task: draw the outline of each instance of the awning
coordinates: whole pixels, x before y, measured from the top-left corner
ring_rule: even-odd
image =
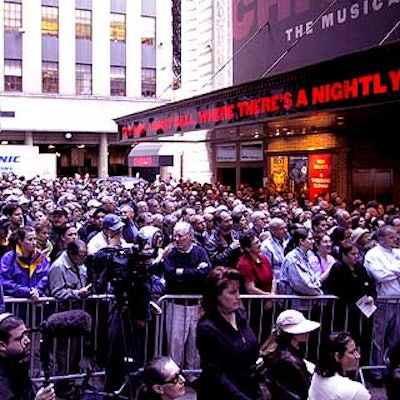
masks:
[[[142,142],[137,144],[130,152],[128,158],[128,167],[150,167],[169,166],[173,166],[173,155],[165,154],[164,155],[165,151],[163,151],[163,144],[157,143]]]

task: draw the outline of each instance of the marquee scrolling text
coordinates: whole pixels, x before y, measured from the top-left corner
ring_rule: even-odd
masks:
[[[339,106],[343,102],[359,100],[374,96],[395,93],[400,91],[400,68],[387,71],[368,74],[338,81],[333,81],[305,88],[300,87],[295,90],[287,90],[265,96],[244,99],[235,99],[227,100],[225,104],[219,105],[212,103],[202,105],[199,109],[187,108],[174,112],[167,116],[160,113],[159,117],[150,118],[146,121],[137,121],[121,127],[122,140],[135,139],[160,134],[173,133],[177,131],[188,131],[200,129],[209,129],[217,125],[221,127],[229,123],[250,120],[257,118],[267,118],[281,113],[283,115],[291,111],[302,111]]]

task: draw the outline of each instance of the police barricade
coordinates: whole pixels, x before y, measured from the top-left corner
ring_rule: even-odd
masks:
[[[374,348],[378,349],[382,361],[384,349],[388,347],[388,337],[397,338],[400,331],[400,297],[379,297],[376,302],[378,310],[369,320],[359,312],[334,296],[242,295],[242,301],[252,327],[261,344],[265,341],[270,333],[278,314],[285,309],[293,308],[303,312],[306,317],[321,323],[321,328],[311,334],[306,349],[306,357],[313,361],[317,360],[321,347],[321,339],[332,330],[343,330],[350,331],[360,345],[364,357],[362,361],[361,378],[364,379],[362,371],[375,368],[370,357]],[[60,370],[55,357],[60,338],[54,337],[52,341],[52,355],[50,368],[51,380],[73,379],[103,375],[108,348],[107,338],[108,316],[114,304],[114,297],[110,295],[94,295],[79,302],[60,300],[51,297],[42,298],[37,303],[26,299],[4,297],[6,312],[12,312],[24,320],[28,328],[34,328],[31,346],[30,373],[34,380],[39,381],[44,380],[40,358],[41,326],[55,313],[76,309],[78,303],[80,309],[87,311],[92,319],[91,334],[80,338],[78,348],[79,368],[74,370],[70,360],[72,340],[67,338],[66,345],[64,370]],[[157,355],[170,354],[186,372],[198,373],[200,370],[194,342],[196,323],[201,312],[201,295],[163,295],[158,301],[163,313],[154,316],[145,327],[145,337],[140,358],[142,367],[147,359]],[[171,333],[168,329],[173,321],[181,327],[175,334],[178,339],[173,346],[170,340]],[[386,327],[383,336],[372,329],[374,320],[376,325]],[[192,368],[185,368],[187,359],[194,361]]]
[[[52,381],[57,381],[65,379],[73,379],[92,376],[104,375],[104,369],[107,353],[107,331],[108,317],[114,302],[114,295],[93,295],[89,298],[77,301],[61,300],[50,297],[41,297],[39,301],[33,302],[27,299],[4,297],[5,310],[20,317],[31,332],[31,342],[30,375],[35,382],[44,380],[43,367],[43,357],[49,357],[48,372]],[[45,336],[49,339],[45,349],[43,345]],[[88,313],[91,319],[86,318]]]
[[[362,362],[366,365],[370,364],[370,357],[373,329],[373,317],[369,318],[365,317],[355,305],[350,305],[331,295],[315,296],[269,295],[241,295],[242,303],[252,327],[260,343],[264,342],[270,334],[279,313],[284,310],[292,308],[301,311],[307,318],[320,322],[321,328],[311,333],[305,349],[305,357],[314,362],[318,359],[323,338],[331,332],[337,330],[349,331],[360,346],[362,354]],[[174,358],[188,374],[192,371],[195,375],[200,371],[198,362],[188,368],[188,360],[193,361],[198,355],[192,353],[198,351],[193,347],[195,325],[195,321],[201,313],[201,295],[164,295],[158,301],[163,311],[156,321],[154,355],[169,354]],[[197,311],[197,315],[192,314]]]
[[[366,375],[373,380],[378,380],[390,381],[393,371],[397,366],[397,362],[394,364],[388,355],[391,348],[400,343],[400,296],[380,296],[375,300],[376,310],[373,316],[373,323],[374,323],[370,357],[370,363],[360,366],[360,380],[365,385]]]

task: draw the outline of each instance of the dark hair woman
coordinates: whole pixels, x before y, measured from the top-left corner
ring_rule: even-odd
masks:
[[[261,347],[261,351],[266,369],[267,385],[274,400],[306,400],[308,395],[308,391],[311,381],[311,376],[313,364],[303,359],[301,352],[301,344],[307,342],[309,337],[309,333],[319,328],[319,323],[305,318],[301,312],[293,309],[289,309],[280,313],[276,321],[275,327],[265,344]]]
[[[230,399],[253,400],[261,398],[261,392],[257,381],[252,372],[252,367],[258,358],[259,350],[259,343],[247,320],[242,308],[239,289],[242,279],[240,273],[236,270],[220,266],[216,266],[209,274],[206,281],[202,300],[203,314],[198,323],[196,344],[199,352],[202,371],[198,381],[197,400],[213,400]]]
[[[328,276],[323,285],[323,289],[325,293],[335,295],[340,298],[335,302],[334,313],[335,314],[333,329],[337,330],[341,330],[345,329],[349,331],[355,341],[360,344],[362,351],[362,361],[369,362],[369,353],[372,340],[372,321],[363,314],[355,303],[363,297],[368,305],[372,307],[376,296],[376,292],[374,280],[368,274],[364,266],[359,263],[359,251],[357,245],[348,240],[342,241],[341,252],[341,260],[336,262],[331,268]],[[327,307],[324,317],[324,324],[327,328],[332,326],[332,320],[329,314],[330,308]]]
[[[179,367],[171,357],[165,356],[159,356],[151,359],[147,362],[142,373],[142,380],[143,384],[139,390],[138,400],[171,400],[176,399],[185,395],[185,379]]]
[[[346,374],[357,369],[358,363],[360,356],[354,341],[348,332],[338,331],[330,334],[325,345],[321,351],[321,355],[318,361],[315,372],[313,376],[309,392],[309,400],[332,400],[337,399],[350,400],[354,399],[361,400],[370,400],[371,396],[367,389],[359,382],[354,381],[345,376]]]

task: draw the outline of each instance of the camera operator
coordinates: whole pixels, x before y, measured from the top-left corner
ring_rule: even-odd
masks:
[[[53,384],[40,389],[36,392],[29,375],[30,340],[28,336],[28,331],[24,323],[20,318],[9,313],[1,313],[0,318],[0,395],[2,400],[56,400]]]
[[[119,216],[115,214],[110,213],[105,215],[102,221],[102,230],[90,239],[87,245],[89,255],[93,255],[103,248],[114,247],[129,247],[129,244],[123,239],[122,234],[122,229],[125,225]]]
[[[138,241],[139,245],[126,248],[121,245],[104,247],[92,256],[88,268],[89,275],[94,277],[93,283],[96,294],[98,289],[103,290],[108,286],[111,288],[116,300],[108,322],[108,340],[105,385],[104,389],[106,393],[111,393],[122,388],[126,378],[139,369],[144,346],[144,337],[146,324],[150,319],[150,307],[153,283],[153,274],[158,272],[158,265],[160,261],[158,248],[152,248],[148,243],[159,242],[155,237],[155,231],[159,232],[159,236],[162,238],[161,232],[156,228],[150,238],[146,235],[142,238],[143,232],[138,234]],[[128,390],[134,390],[134,384],[129,380]],[[107,230],[113,230],[113,225]]]

